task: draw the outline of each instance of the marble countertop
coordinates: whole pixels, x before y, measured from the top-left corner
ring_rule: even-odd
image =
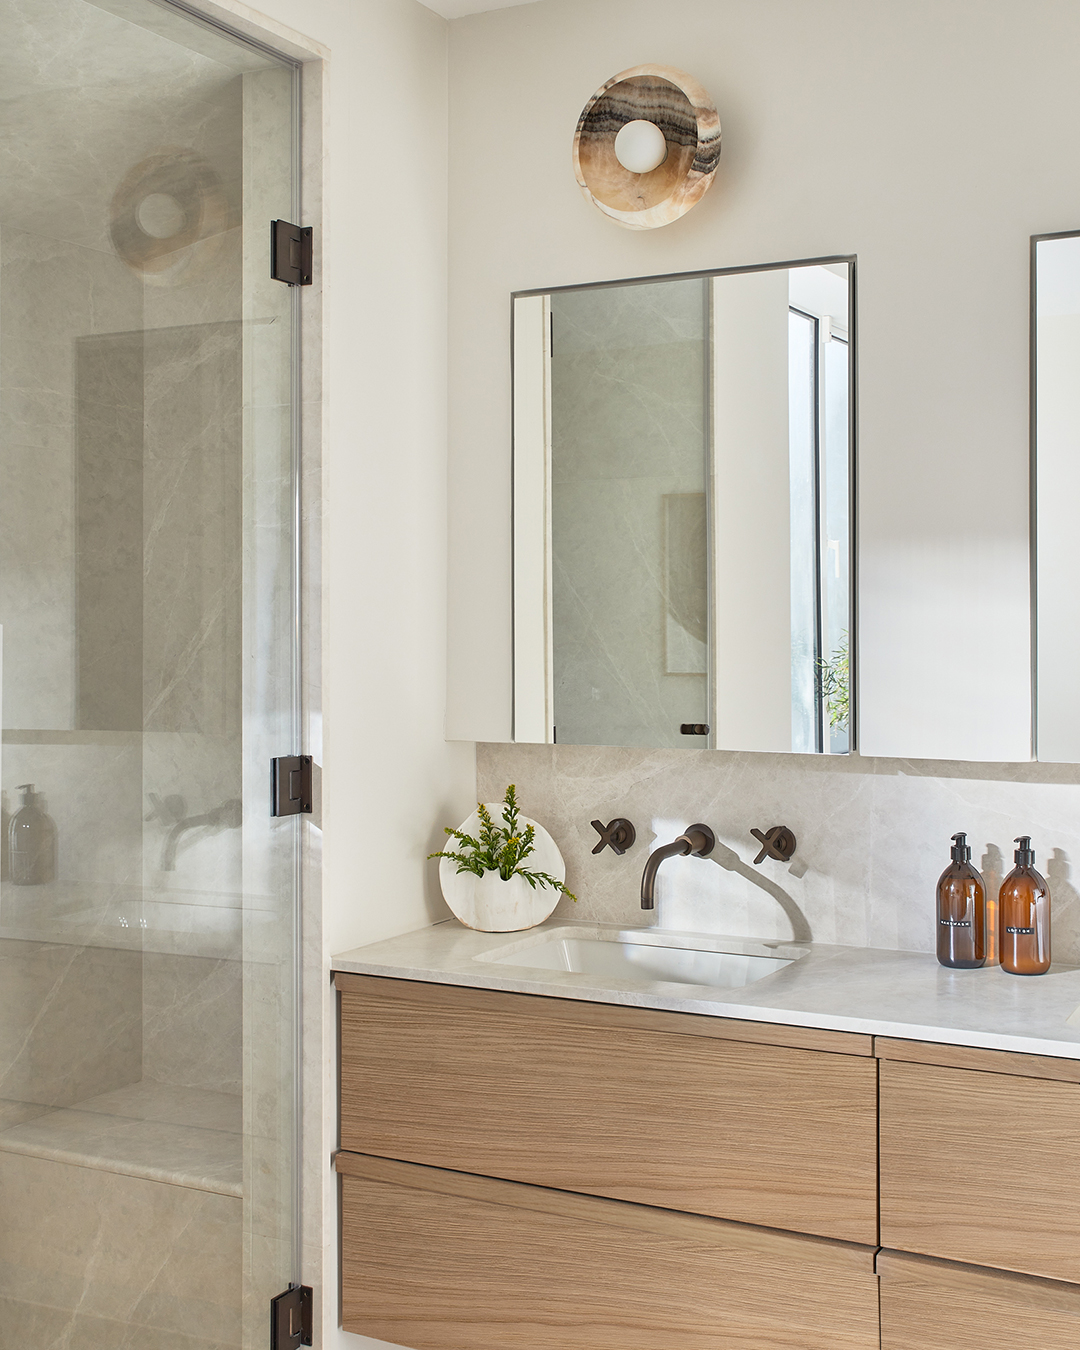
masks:
[[[945,970],[932,954],[687,934],[554,919],[524,933],[480,933],[451,919],[424,929],[343,953],[331,961],[336,971],[633,1006],[1080,1059],[1080,968],[1056,966],[1040,977],[1013,977],[996,966],[970,971]],[[624,939],[656,945],[795,959],[789,965],[749,985],[735,989],[530,968],[529,948],[557,937]]]

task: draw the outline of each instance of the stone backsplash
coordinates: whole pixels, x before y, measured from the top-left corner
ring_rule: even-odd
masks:
[[[1080,896],[1072,869],[1080,855],[1080,765],[994,764],[733,753],[705,750],[647,750],[601,747],[484,744],[477,747],[478,794],[487,802],[501,797],[508,782],[515,782],[524,813],[542,822],[557,840],[567,862],[567,883],[579,902],[562,901],[557,913],[562,916],[739,936],[800,938],[821,942],[916,951],[933,951],[935,886],[949,859],[950,835],[964,829],[992,898],[1011,864],[1015,836],[1031,834],[1039,869],[1051,884],[1054,962],[1080,965]],[[713,827],[718,843],[710,859],[670,859],[661,870],[656,911],[648,915],[639,908],[640,877],[648,851],[698,820]],[[637,828],[637,843],[625,855],[590,852],[598,837],[590,820],[627,816]],[[759,847],[750,830],[789,825],[799,842],[791,863],[752,863]]]

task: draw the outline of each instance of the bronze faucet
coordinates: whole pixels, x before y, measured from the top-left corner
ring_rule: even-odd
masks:
[[[715,846],[715,835],[707,825],[696,824],[691,826],[672,843],[659,847],[649,855],[643,873],[641,887],[641,909],[650,910],[655,908],[654,886],[657,874],[663,861],[671,856],[707,856]]]

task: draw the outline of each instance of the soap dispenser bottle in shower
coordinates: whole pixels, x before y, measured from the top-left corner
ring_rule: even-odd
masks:
[[[44,884],[54,880],[56,871],[56,827],[51,818],[41,807],[32,784],[19,785],[18,791],[23,794],[21,807],[9,821],[9,861],[11,880],[16,885]]]
[[[999,914],[1000,958],[1003,970],[1017,975],[1037,975],[1047,972],[1051,963],[1050,922],[1050,894],[1046,881],[1034,868],[1035,857],[1028,835],[1014,840],[1019,846],[1015,852],[1016,865],[1003,881],[1000,892]]]
[[[969,969],[982,967],[986,959],[986,923],[985,884],[980,873],[970,862],[971,850],[966,841],[966,833],[960,832],[952,836],[951,865],[942,873],[937,886],[937,958],[942,965],[950,968]]]

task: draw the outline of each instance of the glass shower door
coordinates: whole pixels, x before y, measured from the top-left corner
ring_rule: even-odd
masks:
[[[296,1278],[297,819],[269,817],[268,759],[297,749],[294,374],[295,292],[269,278],[268,221],[295,218],[295,67],[155,0],[0,0],[0,623],[3,627],[0,920],[0,1340],[21,1350],[190,1350],[266,1346],[269,1299]]]

